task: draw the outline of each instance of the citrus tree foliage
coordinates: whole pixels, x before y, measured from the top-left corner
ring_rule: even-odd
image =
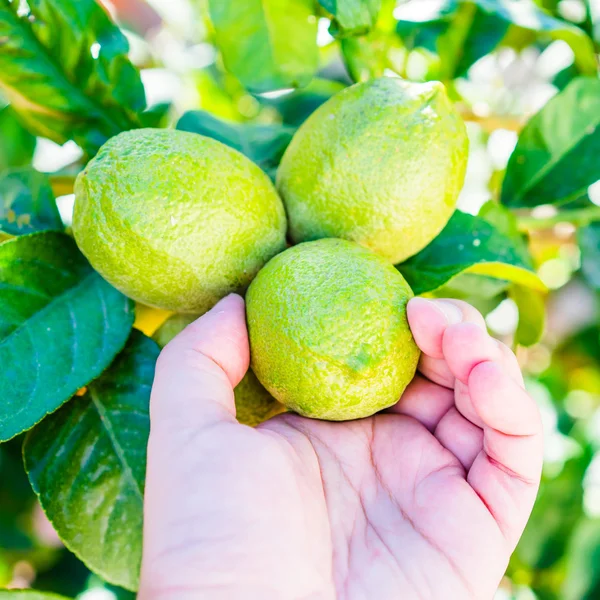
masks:
[[[73,598],[87,589],[104,588],[121,600],[133,599],[139,578],[149,393],[159,346],[150,338],[172,314],[135,304],[102,279],[79,252],[70,234],[69,200],[74,178],[107,139],[125,130],[147,126],[172,127],[214,138],[245,154],[274,179],[282,155],[298,127],[322,103],[351,83],[387,74],[420,81],[441,80],[467,122],[471,143],[470,170],[458,208],[444,229],[426,248],[397,266],[418,295],[467,299],[483,312],[492,331],[517,349],[532,393],[538,401],[547,426],[548,454],[538,502],[502,585],[504,598],[517,598],[523,589],[538,598],[580,600],[598,597],[600,586],[600,463],[598,427],[600,412],[600,80],[598,74],[600,6],[596,0],[293,0],[181,0],[189,12],[177,19],[168,2],[112,1],[114,13],[95,0],[0,0],[0,441],[0,588],[12,582],[24,560],[33,570],[39,592],[0,590],[0,600]],[[80,150],[61,164],[39,158],[63,152],[51,142]],[[171,80],[151,86],[155,73],[170,73]],[[57,533],[42,526],[38,502]],[[480,172],[486,173],[473,194],[472,178]]]

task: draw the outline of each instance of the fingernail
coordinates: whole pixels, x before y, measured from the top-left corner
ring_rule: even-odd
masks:
[[[440,300],[436,299],[431,301],[445,316],[449,325],[460,323],[463,321],[463,315],[461,310],[457,306],[450,302],[444,300]]]

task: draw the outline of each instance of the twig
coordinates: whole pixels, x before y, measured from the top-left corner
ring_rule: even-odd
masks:
[[[529,215],[518,217],[518,226],[521,231],[552,229],[555,226],[561,223],[570,223],[578,227],[583,227],[588,225],[593,222],[600,221],[600,206],[591,206],[585,208],[565,211],[549,217],[537,218]]]

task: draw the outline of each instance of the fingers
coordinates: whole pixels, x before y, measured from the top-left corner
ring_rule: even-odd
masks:
[[[243,300],[240,296],[233,294],[222,300],[210,311],[191,324],[165,346],[158,359],[151,397],[151,422],[154,430],[165,425],[172,427],[173,423],[196,427],[221,418],[233,419],[235,415],[233,389],[247,371],[249,362],[249,349]]]
[[[249,352],[245,321],[244,302],[240,296],[230,295],[222,300],[211,310],[188,326],[163,349],[157,362],[150,403],[150,435],[148,444],[144,509],[144,540],[143,581],[153,580],[156,557],[174,547],[173,524],[183,522],[193,528],[192,518],[200,500],[194,486],[190,486],[190,478],[205,476],[216,453],[214,440],[230,436],[235,429],[245,430],[236,421],[233,389],[248,368]]]
[[[467,472],[470,469],[475,459],[481,450],[483,442],[483,430],[464,417],[454,406],[442,418],[435,429],[434,435],[443,446],[458,458]]]
[[[417,374],[405,391],[398,403],[385,411],[391,413],[400,414],[414,418],[433,433],[440,420],[454,404],[454,394],[452,390],[440,386]]]
[[[478,364],[472,369],[468,377],[468,387],[472,404],[485,426],[504,434],[514,436],[532,436],[540,432],[540,418],[537,406],[522,387],[511,378],[499,362],[486,361]]]
[[[446,357],[446,365],[450,373],[455,379],[455,404],[461,414],[479,427],[483,427],[482,421],[472,405],[467,383],[468,377],[472,369],[481,362],[492,360],[497,361],[506,369],[509,376],[522,387],[523,379],[515,356],[506,346],[493,339],[483,330],[471,323],[463,323],[448,327],[444,334],[443,343],[443,352]]]
[[[443,299],[431,300],[417,297],[410,301],[407,308],[407,314],[412,333],[417,344],[423,353],[420,360],[419,369],[425,377],[439,384],[450,388],[454,387],[454,376],[448,368],[443,353],[443,339],[446,329],[450,326],[466,322],[475,324],[485,331],[485,321],[479,312],[467,303],[459,300]]]
[[[484,439],[483,448],[474,461],[468,475],[468,481],[492,513],[512,549],[519,539],[533,506],[541,474],[543,456],[541,419],[536,404],[523,388],[498,361],[484,361],[475,366],[468,375],[468,390],[472,405],[483,424]]]
[[[541,474],[543,452],[540,415],[534,402],[525,391],[521,372],[515,356],[508,348],[487,335],[482,315],[464,303],[452,300],[427,300],[416,297],[408,305],[409,322],[417,344],[423,352],[419,370],[429,380],[454,389],[455,406],[440,416],[441,408],[436,402],[427,422],[429,426],[438,418],[433,435],[458,458],[468,471],[467,480],[494,517],[512,550],[516,544],[525,526],[535,499]],[[421,394],[409,395],[405,405],[402,401],[393,409],[423,420],[424,409],[416,405]],[[414,386],[417,391],[427,389],[420,383]]]
[[[478,326],[472,323],[466,322],[446,328],[442,343],[444,356],[449,369],[453,376],[461,382],[466,383],[469,375],[474,366],[481,362],[488,360],[499,360],[502,356],[497,342]]]
[[[407,308],[407,316],[415,341],[423,353],[433,358],[442,358],[441,341],[444,329],[450,324],[460,322],[464,319],[461,311],[452,301],[438,300],[432,300],[416,297],[409,301]]]

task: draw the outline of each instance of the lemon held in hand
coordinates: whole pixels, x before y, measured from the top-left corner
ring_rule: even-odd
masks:
[[[446,94],[444,86],[438,82],[416,83],[385,77],[349,87],[335,95],[312,114],[299,129],[285,153],[277,174],[277,185],[286,206],[292,240],[299,242],[329,237],[339,237],[355,241],[380,254],[393,263],[397,263],[420,251],[441,231],[453,212],[464,178],[467,163],[468,143],[465,126]]]
[[[73,230],[78,246],[94,267],[106,280],[130,297],[145,304],[180,312],[205,312],[228,293],[245,289],[258,271],[270,258],[285,248],[286,219],[282,203],[266,174],[242,154],[217,141],[196,134],[172,130],[141,129],[122,133],[108,141],[77,178]]]
[[[401,274],[385,259],[353,242],[337,239],[325,239],[296,245],[273,258],[259,273],[248,289],[246,298],[252,369],[266,389],[278,400],[289,408],[305,416],[329,420],[345,420],[366,417],[395,403],[413,377],[418,363],[419,353],[407,323],[406,306],[413,293]]]

